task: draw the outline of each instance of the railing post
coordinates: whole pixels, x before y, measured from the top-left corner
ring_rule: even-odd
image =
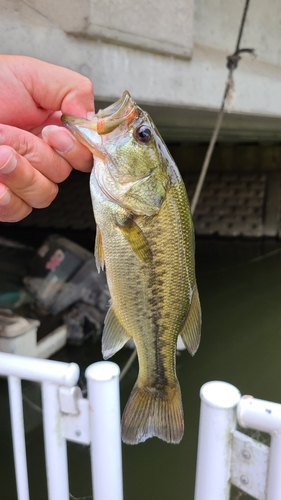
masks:
[[[13,376],[9,376],[8,381],[10,409],[12,432],[13,447],[16,477],[17,493],[18,500],[29,500],[29,491],[27,467],[24,427],[24,422],[22,402],[22,395],[21,382],[20,378]]]
[[[280,500],[281,496],[281,475],[280,471],[281,457],[281,435],[279,430],[279,433],[272,433],[271,440],[269,458],[268,484],[267,489],[267,500]]]
[[[120,415],[119,380],[119,367],[115,363],[102,361],[93,364],[88,367],[85,373],[87,379],[88,395],[90,407],[91,458],[93,490],[95,500],[123,500],[122,465]]]
[[[62,422],[58,396],[59,386],[49,382],[42,382],[42,398],[43,418],[44,436],[45,448],[48,494],[48,500],[69,500],[68,466],[67,457],[66,441],[62,434]]]
[[[228,500],[230,492],[230,465],[231,455],[232,433],[236,427],[236,407],[240,399],[240,392],[232,385],[224,382],[214,381],[203,385],[200,392],[201,402],[197,462],[195,492],[195,500]]]

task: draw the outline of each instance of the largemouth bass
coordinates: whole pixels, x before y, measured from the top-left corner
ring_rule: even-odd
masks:
[[[111,297],[110,308],[106,316],[102,340],[102,350],[105,360],[114,355],[132,337],[137,349],[139,364],[139,374],[122,417],[122,438],[125,443],[136,444],[154,436],[172,443],[179,443],[183,436],[184,422],[180,388],[176,373],[176,347],[179,334],[192,356],[196,351],[200,342],[201,312],[195,276],[194,247],[194,232],[188,200],[183,181],[176,166],[149,115],[136,105],[129,93],[125,92],[119,101],[94,115],[92,120],[63,115],[62,121],[78,139],[92,151],[95,159],[90,181],[90,187],[97,230],[95,246],[95,256],[98,269],[105,268]]]

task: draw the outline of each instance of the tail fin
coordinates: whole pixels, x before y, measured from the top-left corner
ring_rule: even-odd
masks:
[[[179,443],[183,437],[184,427],[184,422],[180,388],[178,382],[172,386],[160,389],[160,390],[152,387],[140,386],[136,383],[133,389],[124,411],[122,418],[122,438],[125,443],[130,444],[137,444],[155,436],[169,443]]]

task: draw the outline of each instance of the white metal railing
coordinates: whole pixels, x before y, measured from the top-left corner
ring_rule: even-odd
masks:
[[[90,446],[94,500],[123,500],[119,386],[119,367],[113,362],[100,362],[90,365],[85,372],[89,398],[83,398],[81,391],[76,385],[79,377],[79,368],[77,364],[53,361],[0,353],[0,375],[7,376],[8,380],[14,454],[18,500],[29,500],[29,491],[23,418],[21,379],[37,382],[41,384],[43,421],[47,475],[48,495],[49,500],[69,500],[69,494],[66,439]],[[229,500],[231,483],[258,500],[281,500],[281,405],[247,396],[241,396],[237,388],[225,382],[215,381],[203,385],[200,392],[201,403],[195,493],[195,500]],[[268,433],[271,437],[270,447],[236,430],[238,422],[240,426]]]
[[[203,385],[200,392],[201,402],[195,493],[195,500],[229,500],[231,483],[258,500],[281,500],[281,404],[256,399],[251,396],[241,396],[237,388],[230,384],[214,380]],[[252,429],[270,434],[271,438],[270,447],[236,430],[237,421],[241,427]]]
[[[21,379],[41,383],[43,421],[45,448],[48,495],[49,500],[69,500],[69,494],[66,439],[90,445],[93,488],[94,500],[123,500],[121,444],[119,389],[119,367],[113,362],[99,362],[89,366],[86,371],[88,394],[88,399],[82,397],[81,390],[76,386],[79,376],[79,368],[77,364],[60,362],[19,356],[11,354],[0,353],[0,374],[8,378],[13,443],[16,477],[18,500],[29,500],[29,491],[23,418]]]

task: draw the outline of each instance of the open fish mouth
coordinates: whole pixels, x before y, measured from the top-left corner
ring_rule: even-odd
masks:
[[[100,134],[105,134],[110,132],[119,126],[123,122],[129,123],[136,117],[137,113],[136,104],[132,99],[128,91],[125,91],[119,100],[115,103],[102,110],[97,113],[97,132]]]
[[[131,97],[128,91],[125,91],[119,100],[95,114],[91,120],[84,118],[80,118],[65,114],[63,114],[61,118],[62,122],[73,134],[73,135],[95,155],[105,161],[107,157],[107,154],[103,145],[102,136],[111,132],[123,123],[129,124],[138,114],[138,107]]]
[[[128,91],[125,91],[119,100],[95,114],[91,120],[87,120],[86,118],[79,118],[69,115],[64,114],[61,119],[64,125],[74,133],[80,128],[88,129],[95,132],[100,135],[108,134],[124,122],[129,123],[136,117],[138,113],[136,104],[131,97]]]

